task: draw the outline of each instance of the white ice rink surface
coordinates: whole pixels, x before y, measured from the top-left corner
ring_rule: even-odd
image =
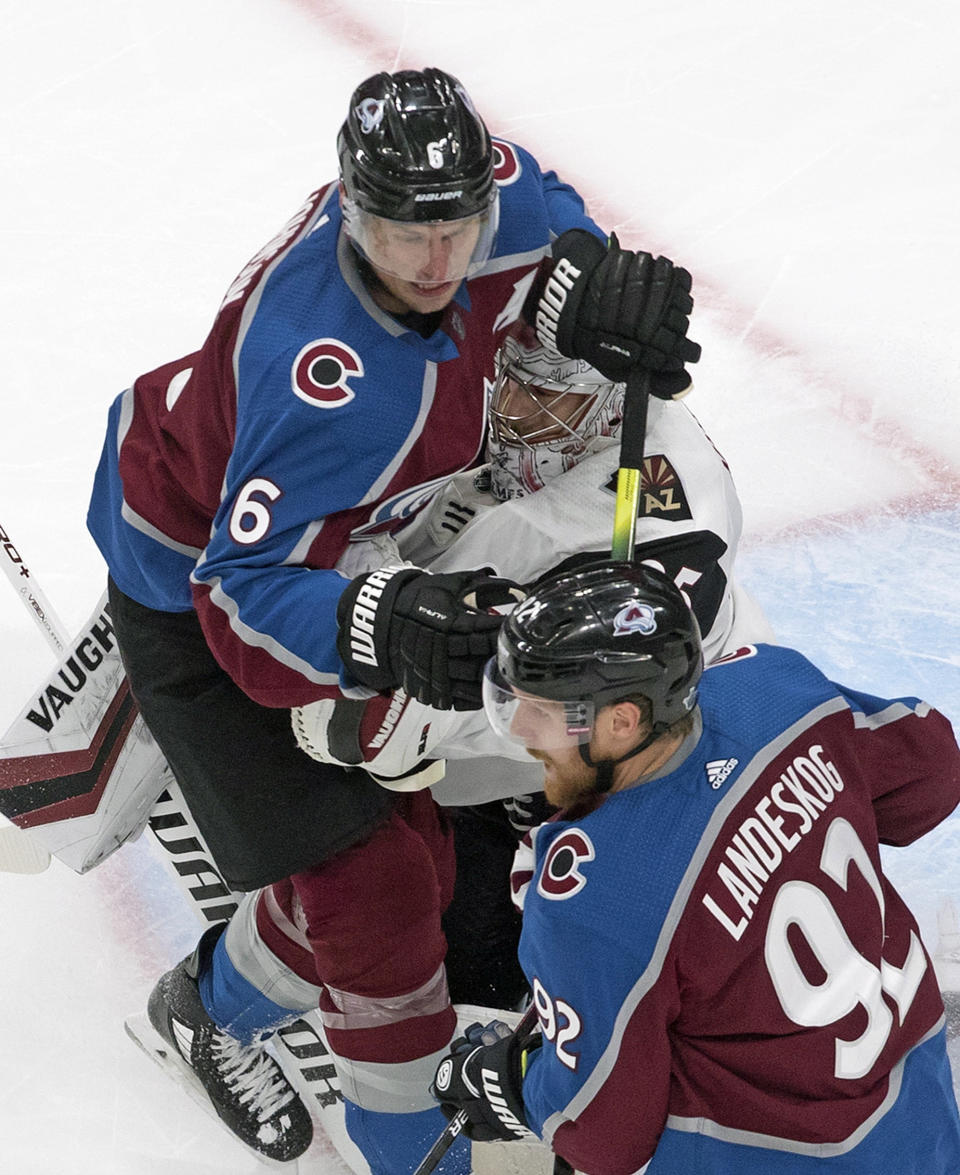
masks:
[[[376,70],[437,64],[462,77],[494,132],[517,139],[579,188],[598,221],[628,244],[673,256],[695,274],[694,335],[705,347],[690,404],[730,462],[746,509],[742,570],[780,634],[848,684],[886,694],[919,693],[960,724],[960,294],[960,91],[955,80],[960,24],[954,0],[806,0],[675,0],[672,4],[507,0],[101,0],[93,4],[0,2],[5,49],[0,85],[3,384],[0,521],[71,632],[80,627],[102,591],[104,570],[83,523],[109,401],[140,372],[199,346],[228,283],[316,185],[335,174],[334,137],[354,84]],[[192,946],[198,927],[143,841],[82,879],[57,862],[42,876],[0,875],[4,944],[0,956],[0,1171],[26,1175],[240,1175],[261,1168],[136,1053],[122,1033],[123,1014],[142,1008],[155,976]],[[931,950],[943,901],[960,898],[960,816],[911,849],[887,854],[888,867],[915,909]],[[54,663],[15,595],[0,583],[1,730]]]

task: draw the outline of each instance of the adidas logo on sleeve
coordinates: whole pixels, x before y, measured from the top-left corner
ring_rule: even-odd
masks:
[[[705,766],[707,779],[712,789],[719,790],[730,775],[739,764],[739,760],[735,758],[721,759],[708,762]]]

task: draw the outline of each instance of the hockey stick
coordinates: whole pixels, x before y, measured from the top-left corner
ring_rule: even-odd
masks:
[[[27,607],[53,651],[60,656],[65,650],[67,642],[63,636],[64,628],[51,606],[33,579],[29,570],[9,536],[6,529],[0,524],[0,543],[3,547],[4,557],[2,561],[4,571],[12,586]]]
[[[461,1110],[452,1117],[412,1175],[430,1175],[438,1165],[447,1151],[469,1122],[469,1118],[465,1110]],[[537,1011],[535,1005],[531,1004],[517,1025],[514,1035],[524,1041],[533,1036],[534,1027],[537,1022]]]
[[[650,372],[635,367],[629,374],[625,390],[618,476],[611,555],[614,560],[632,561],[642,482],[648,404],[650,392]]]
[[[51,649],[59,656],[65,651],[66,643],[62,636],[63,626],[53,609],[34,581],[30,571],[9,536],[7,529],[0,523],[0,542],[5,557],[1,560],[5,574],[14,590],[30,612]],[[42,872],[51,864],[51,853],[14,824],[0,828],[0,866],[4,871],[28,874]]]

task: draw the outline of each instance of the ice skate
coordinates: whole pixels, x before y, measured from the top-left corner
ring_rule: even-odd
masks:
[[[307,1109],[273,1057],[261,1046],[245,1046],[215,1025],[203,1007],[196,979],[201,955],[212,949],[220,928],[205,935],[194,954],[161,977],[150,996],[146,1016],[134,1017],[126,1023],[128,1034],[163,1067],[171,1069],[193,1098],[207,1110],[213,1110],[224,1125],[265,1163],[293,1168],[296,1159],[309,1149],[314,1131]]]

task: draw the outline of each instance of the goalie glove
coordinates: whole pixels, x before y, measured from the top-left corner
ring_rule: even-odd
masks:
[[[485,662],[495,653],[497,637],[504,613],[493,610],[515,604],[524,597],[521,589],[511,581],[477,571],[433,575],[418,568],[403,565],[386,567],[351,580],[337,604],[337,650],[351,679],[378,692],[400,687],[420,703],[444,710],[466,710],[482,708],[481,682]]]
[[[476,1142],[521,1140],[535,1137],[527,1126],[523,1107],[522,1084],[527,1055],[532,1047],[539,1047],[539,1037],[523,1045],[502,1021],[493,1021],[486,1026],[476,1023],[468,1026],[465,1035],[452,1041],[450,1054],[439,1065],[430,1089],[448,1120],[463,1110],[468,1117],[462,1132]]]
[[[651,372],[650,393],[662,399],[680,398],[692,383],[683,364],[698,361],[702,348],[686,336],[693,304],[690,273],[666,258],[622,249],[613,234],[607,247],[590,231],[571,228],[553,244],[552,257],[533,286],[523,316],[533,325],[541,343],[570,357],[587,361],[609,379],[623,383],[635,367]]]

